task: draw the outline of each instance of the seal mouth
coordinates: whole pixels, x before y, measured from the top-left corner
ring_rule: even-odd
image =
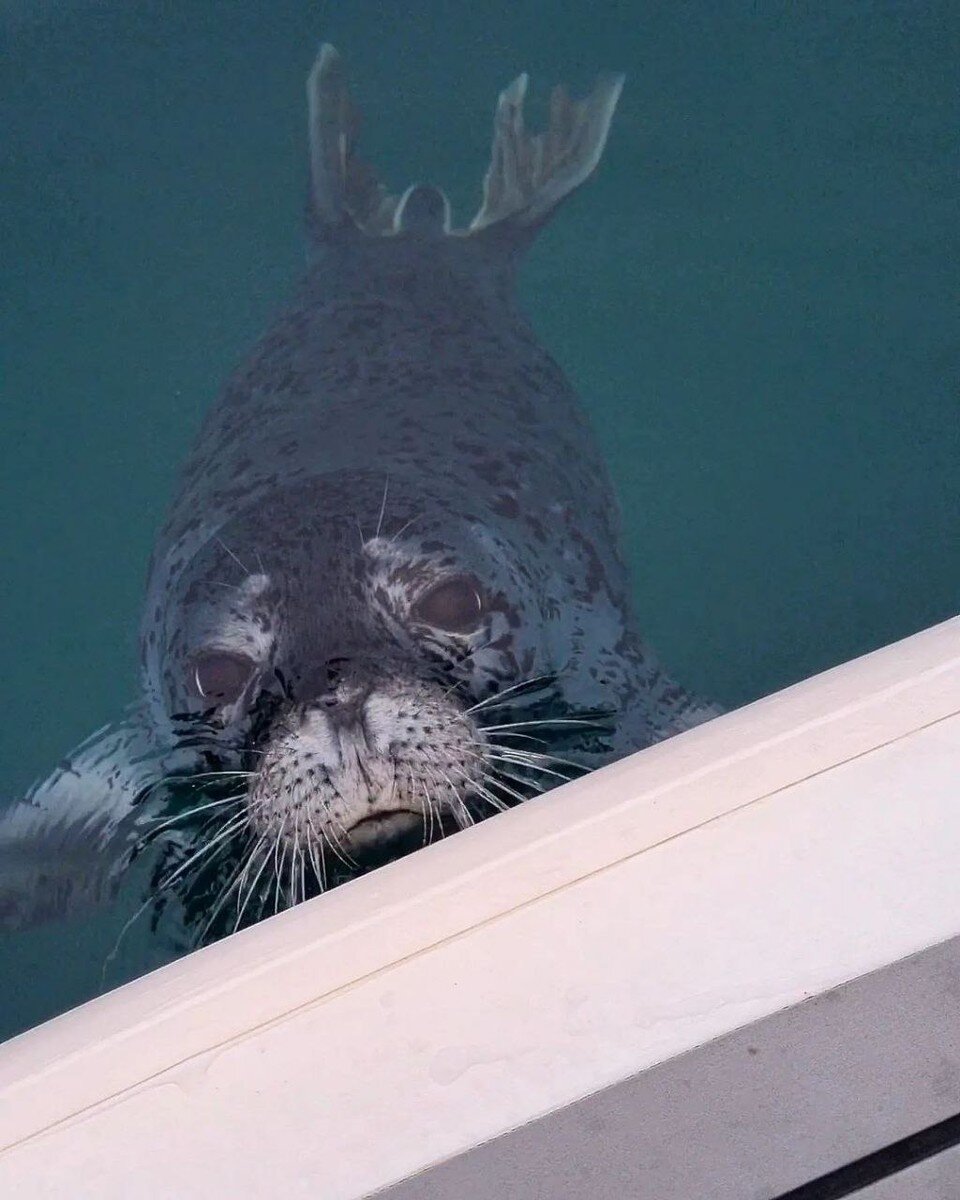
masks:
[[[347,829],[345,849],[365,867],[377,865],[418,848],[423,844],[424,820],[422,813],[406,809],[395,809],[375,813],[358,821]]]

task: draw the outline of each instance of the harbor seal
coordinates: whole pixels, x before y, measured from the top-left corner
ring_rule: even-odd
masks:
[[[665,675],[638,632],[621,551],[613,491],[576,394],[516,307],[513,282],[523,255],[559,204],[594,171],[603,149],[623,78],[607,75],[579,102],[555,89],[546,132],[530,134],[523,123],[525,75],[500,94],[481,210],[466,228],[455,228],[444,192],[423,183],[391,196],[355,151],[357,120],[338,53],[325,45],[309,75],[309,265],[298,294],[229,382],[204,422],[151,561],[142,628],[142,698],[126,720],[85,743],[0,820],[0,918],[12,926],[63,914],[110,894],[138,849],[158,847],[150,898],[158,908],[176,898],[182,920],[202,942],[329,887],[340,880],[527,799],[570,777],[694,725],[716,712]]]

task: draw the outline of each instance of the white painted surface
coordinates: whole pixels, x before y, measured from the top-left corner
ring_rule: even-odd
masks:
[[[360,1196],[722,1034],[960,933],[960,621],[953,621],[683,735],[221,943],[6,1044],[0,1057],[0,1192],[73,1197]]]
[[[955,938],[708,1042],[438,1164],[378,1194],[384,1200],[714,1200],[770,1200],[960,1112],[960,938]]]

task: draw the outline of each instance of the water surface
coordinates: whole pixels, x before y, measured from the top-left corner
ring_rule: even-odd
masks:
[[[624,69],[629,77],[601,171],[538,242],[522,281],[526,305],[540,334],[581,390],[618,484],[643,627],[667,664],[688,686],[733,707],[945,618],[957,610],[960,579],[958,348],[957,66],[960,10],[948,3],[587,3],[583,0],[392,4],[124,2],[17,3],[3,13],[2,398],[5,586],[0,594],[7,718],[0,730],[5,792],[13,796],[135,696],[135,638],[146,559],[185,451],[220,382],[288,293],[299,269],[305,176],[303,79],[322,38],[343,51],[367,119],[363,147],[395,188],[420,178],[446,187],[465,222],[478,204],[496,92],[521,70],[531,71],[535,114],[557,79],[585,89],[600,68]],[[0,1036],[91,993],[121,921],[112,915],[1,942]]]

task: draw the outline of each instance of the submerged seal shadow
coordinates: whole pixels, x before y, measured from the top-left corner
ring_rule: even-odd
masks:
[[[523,127],[524,75],[501,93],[481,209],[468,228],[454,229],[444,193],[419,183],[393,197],[355,153],[357,122],[337,51],[325,45],[309,77],[310,265],[297,297],[230,380],[204,423],[152,558],[142,630],[141,700],[122,724],[97,734],[0,818],[0,923],[20,927],[110,896],[134,854],[147,843],[157,848],[152,897],[159,907],[172,898],[197,942],[214,937],[545,790],[575,773],[644,747],[715,714],[665,675],[638,633],[621,554],[613,492],[574,391],[516,309],[513,278],[524,253],[557,206],[593,172],[603,149],[623,78],[604,76],[583,101],[554,90],[547,131],[531,135]]]

